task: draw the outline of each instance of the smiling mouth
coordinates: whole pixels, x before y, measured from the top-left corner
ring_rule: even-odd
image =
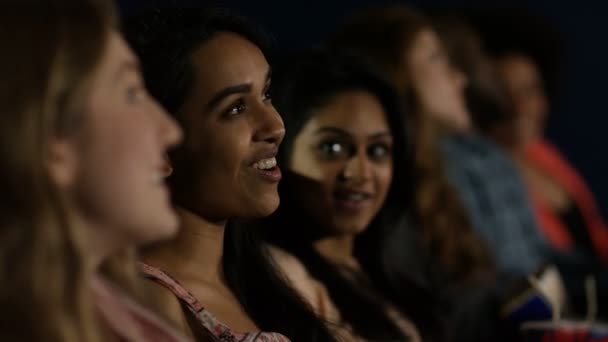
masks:
[[[339,190],[334,192],[334,198],[337,208],[340,210],[351,212],[355,212],[359,211],[371,203],[372,196],[373,195],[367,192],[351,190]]]
[[[259,160],[253,163],[252,168],[257,171],[257,173],[267,180],[274,182],[278,182],[281,178],[281,173],[280,169],[277,165],[277,161],[275,157],[270,157],[272,158],[267,158]]]
[[[253,166],[254,169],[263,170],[269,170],[275,167],[276,167],[277,163],[276,158],[272,157],[273,158],[269,158],[263,159],[254,163]]]

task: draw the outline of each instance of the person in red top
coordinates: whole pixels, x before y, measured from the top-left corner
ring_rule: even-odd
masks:
[[[601,293],[608,287],[606,273],[608,266],[608,228],[590,189],[581,175],[559,150],[542,136],[549,108],[541,75],[533,59],[523,53],[511,52],[498,58],[496,63],[497,69],[510,101],[514,115],[512,122],[510,148],[521,170],[528,187],[537,220],[546,239],[556,251],[557,262],[568,286],[579,290],[570,291],[575,308],[581,306],[582,296],[583,277],[587,274],[595,274]]]

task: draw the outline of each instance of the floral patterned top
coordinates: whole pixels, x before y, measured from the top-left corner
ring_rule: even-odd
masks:
[[[198,300],[175,279],[163,271],[159,269],[144,263],[140,263],[140,269],[145,277],[160,284],[172,292],[189,311],[193,313],[199,323],[216,338],[219,342],[290,342],[290,339],[278,333],[266,332],[254,332],[242,333],[233,331],[227,326],[219,321],[208,311],[203,306]]]
[[[125,293],[112,284],[98,276],[93,279],[92,286],[94,302],[99,317],[103,322],[107,329],[113,341],[128,342],[186,342],[191,340],[185,338],[155,315],[137,303]]]

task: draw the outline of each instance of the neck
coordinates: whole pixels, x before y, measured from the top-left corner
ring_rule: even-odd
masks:
[[[183,279],[194,279],[216,284],[223,283],[222,276],[222,264],[224,237],[226,221],[220,222],[211,222],[187,210],[179,208],[177,210],[181,224],[180,231],[173,240],[154,245],[144,251],[143,259],[147,262]]]
[[[333,236],[322,239],[314,243],[314,247],[321,255],[332,263],[339,265],[347,266],[352,268],[359,269],[359,265],[353,255],[354,249],[354,243],[355,235],[342,235],[340,236]]]
[[[119,236],[113,231],[110,230],[107,226],[95,223],[74,211],[71,215],[71,221],[82,233],[80,244],[81,251],[85,251],[84,258],[85,264],[84,264],[86,276],[93,276],[98,273],[103,263],[111,256],[120,249],[121,244],[120,242],[123,237]]]

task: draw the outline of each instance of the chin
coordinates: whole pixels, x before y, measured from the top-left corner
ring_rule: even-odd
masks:
[[[272,197],[268,197],[256,200],[256,202],[252,204],[250,212],[247,216],[249,218],[261,218],[269,216],[277,210],[279,206],[280,202],[278,195]]]
[[[177,216],[173,213],[172,213],[163,217],[158,217],[158,219],[154,222],[148,225],[146,230],[142,232],[142,240],[146,243],[156,242],[171,239],[178,233],[179,229],[179,222]]]
[[[263,207],[265,208],[260,208],[257,215],[255,216],[260,218],[269,216],[275,212],[277,210],[279,205],[277,201],[277,203],[276,205],[268,206]]]
[[[358,235],[364,232],[367,228],[367,224],[354,224],[342,223],[344,224],[339,224],[334,227],[335,231],[339,233],[341,235]]]

